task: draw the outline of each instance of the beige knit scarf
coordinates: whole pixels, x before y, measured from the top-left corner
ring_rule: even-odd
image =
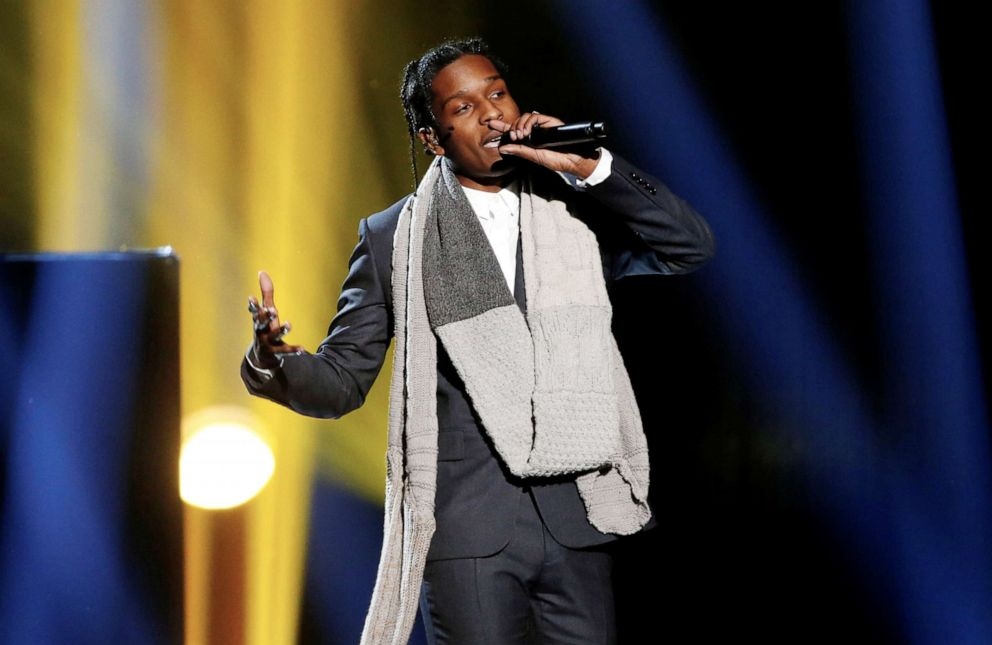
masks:
[[[522,477],[574,474],[590,523],[603,533],[632,534],[650,519],[648,450],[630,381],[611,331],[612,310],[606,290],[597,240],[587,226],[569,213],[565,203],[540,193],[525,176],[522,182],[520,220],[527,307],[526,318],[511,295],[490,245],[445,157],[434,159],[417,190],[401,211],[395,233],[392,263],[395,352],[390,394],[384,539],[376,583],[361,639],[362,644],[407,644],[416,615],[424,566],[434,529],[438,424],[436,404],[438,338],[443,343],[499,456],[513,474]]]

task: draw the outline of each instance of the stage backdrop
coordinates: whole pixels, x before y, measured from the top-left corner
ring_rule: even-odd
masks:
[[[616,569],[622,643],[640,628],[692,634],[697,642],[755,636],[767,642],[868,639],[875,642],[976,643],[992,640],[992,486],[988,420],[989,293],[983,134],[990,106],[981,81],[990,42],[975,8],[921,0],[872,0],[818,3],[506,0],[502,2],[291,0],[280,2],[28,0],[5,3],[0,19],[0,248],[7,250],[101,250],[171,244],[180,257],[183,417],[229,405],[250,413],[273,439],[277,466],[271,483],[244,508],[247,541],[246,637],[251,643],[356,642],[371,588],[379,545],[387,387],[380,378],[362,409],[336,422],[308,420],[246,395],[236,370],[251,337],[245,304],[260,268],[271,272],[280,311],[295,325],[290,339],[315,349],[334,311],[360,218],[386,207],[410,191],[408,143],[397,94],[403,63],[445,37],[480,33],[510,65],[510,86],[521,106],[572,120],[605,119],[613,132],[609,146],[663,180],[707,217],[716,234],[716,259],[692,277],[625,280],[615,294],[616,332],[631,371],[652,449],[652,499],[663,527],[627,543]],[[208,511],[187,511],[186,633],[193,643],[207,634]],[[648,580],[657,594],[631,591]]]

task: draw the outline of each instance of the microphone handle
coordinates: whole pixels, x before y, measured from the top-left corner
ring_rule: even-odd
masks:
[[[500,145],[516,143],[535,148],[553,148],[591,142],[605,139],[607,135],[607,129],[604,122],[581,122],[546,128],[537,126],[532,129],[530,135],[518,141],[511,141],[508,133],[503,135],[500,140]]]

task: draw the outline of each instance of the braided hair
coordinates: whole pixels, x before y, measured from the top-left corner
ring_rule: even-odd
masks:
[[[419,181],[416,160],[416,147],[417,133],[420,129],[429,127],[437,131],[440,127],[431,109],[433,80],[442,69],[464,55],[482,55],[489,59],[500,74],[506,76],[507,65],[490,53],[488,44],[479,37],[458,40],[448,40],[429,50],[419,57],[406,64],[400,88],[400,94],[407,123],[410,146],[411,165],[415,191]]]

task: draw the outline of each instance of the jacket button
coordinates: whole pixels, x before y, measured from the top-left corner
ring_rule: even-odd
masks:
[[[652,187],[649,191],[652,194],[656,194],[656,189]]]
[[[639,176],[635,172],[631,172],[630,175],[630,177],[636,180],[640,180]]]

